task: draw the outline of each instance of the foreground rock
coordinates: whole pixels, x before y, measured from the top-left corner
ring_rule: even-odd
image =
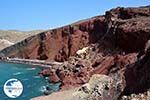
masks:
[[[119,79],[114,79],[111,77],[110,77],[103,75],[93,75],[90,79],[88,83],[80,87],[78,91],[74,93],[72,100],[73,100],[74,97],[75,99],[76,100],[107,100],[111,98],[113,100],[119,99],[118,98],[123,90],[124,86],[122,85],[124,84],[122,80],[118,78]]]
[[[121,78],[119,79],[114,79],[111,77],[104,75],[93,75],[90,79],[88,83],[85,84],[78,88],[74,89],[66,90],[67,91],[53,93],[52,95],[43,97],[39,97],[32,100],[50,100],[48,99],[57,100],[109,100],[111,98],[112,100],[116,100],[119,96],[123,90],[124,87]]]
[[[128,96],[124,96],[120,99],[123,100],[150,100],[150,91],[147,91],[147,92],[136,94],[132,94]]]

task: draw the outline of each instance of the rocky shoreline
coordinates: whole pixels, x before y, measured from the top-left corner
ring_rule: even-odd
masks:
[[[16,57],[26,59],[34,59],[50,61],[54,61],[61,62],[61,64],[54,64],[50,67],[42,71],[40,74],[44,76],[49,78],[52,83],[61,82],[60,91],[52,94],[48,96],[36,98],[34,100],[43,100],[55,98],[59,100],[78,100],[133,100],[134,98],[133,94],[136,94],[135,98],[137,98],[140,100],[146,100],[149,98],[150,80],[150,22],[150,6],[144,7],[131,7],[127,8],[119,7],[106,12],[106,14],[101,16],[97,16],[90,19],[79,22],[60,28],[41,33],[36,36],[27,39],[11,47],[5,49],[0,52],[0,54],[9,57]],[[148,94],[142,95],[144,93]]]
[[[61,66],[53,66],[46,71],[44,71],[40,74],[49,76],[52,82],[60,82],[63,84],[60,86],[61,92],[54,93],[47,97],[40,97],[40,99],[36,98],[33,100],[48,99],[55,98],[59,100],[59,97],[64,97],[68,96],[63,94],[63,90],[65,92],[70,91],[71,88],[79,87],[79,89],[74,91],[69,94],[70,98],[66,99],[60,99],[63,100],[110,100],[110,98],[114,100],[129,100],[133,99],[146,100],[149,98],[149,95],[140,95],[140,93],[143,94],[150,88],[150,84],[149,63],[149,49],[150,29],[150,23],[146,21],[150,20],[150,8],[117,8],[107,12],[106,11],[105,20],[103,21],[107,22],[108,28],[105,34],[102,38],[99,38],[98,42],[93,44],[88,45],[88,47],[83,47],[80,51],[81,53],[76,52],[75,56],[71,57]],[[99,81],[100,83],[95,82],[103,77],[106,77],[102,75],[107,75],[106,78],[101,81]],[[94,85],[94,88],[88,88]],[[109,25],[112,25],[110,29],[109,30]],[[93,74],[101,74],[97,76]],[[133,97],[134,94],[138,96]],[[98,78],[93,78],[94,77],[100,77]],[[89,81],[93,80],[94,82]],[[108,80],[111,79],[111,81]]]

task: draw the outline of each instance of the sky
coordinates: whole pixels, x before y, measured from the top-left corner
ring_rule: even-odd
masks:
[[[26,31],[40,29],[50,29],[59,27],[84,19],[99,15],[103,15],[106,11],[119,6],[124,7],[134,7],[150,5],[150,0],[0,0],[0,29],[5,30],[19,30]]]

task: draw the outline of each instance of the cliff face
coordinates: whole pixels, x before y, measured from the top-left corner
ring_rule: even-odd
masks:
[[[149,55],[150,43],[150,8],[148,5],[147,7],[133,8],[118,8],[107,11],[104,16],[99,16],[63,27],[56,29],[44,32],[32,37],[28,38],[21,42],[15,45],[5,49],[0,53],[10,57],[16,57],[34,59],[62,61],[67,61],[61,65],[55,65],[48,69],[44,70],[40,73],[44,76],[50,78],[51,82],[60,82],[62,83],[60,87],[62,89],[69,89],[72,87],[80,86],[88,82],[90,78],[93,74],[104,74],[114,79],[120,83],[121,82],[122,86],[118,87],[120,91],[117,92],[111,89],[110,92],[107,92],[106,97],[109,98],[109,96],[117,98],[116,97],[108,94],[113,92],[118,93],[126,94],[137,93],[147,91],[150,87],[149,61],[150,53]],[[109,99],[102,98],[102,100],[107,100]]]
[[[104,16],[100,16],[94,17],[90,19],[85,20],[66,26],[56,29],[46,31],[34,36],[28,38],[20,42],[1,51],[5,56],[14,57],[33,59],[50,60],[63,61],[67,60],[68,57],[74,55],[78,49],[85,47],[92,43],[95,43],[101,40],[102,37],[105,38],[109,36],[108,40],[109,39],[115,44],[112,44],[119,47],[122,49],[127,52],[131,52],[138,51],[144,48],[144,45],[149,38],[150,36],[149,30],[150,22],[149,24],[150,18],[149,19],[150,14],[149,7],[141,8],[118,8],[107,11],[105,15]]]
[[[76,51],[80,48],[82,48],[90,44],[90,43],[94,43],[103,35],[104,31],[104,17],[102,16],[98,16],[85,21],[74,23],[74,24],[63,27],[56,29],[50,30],[28,38],[23,41],[5,49],[0,52],[6,56],[13,57],[26,58],[31,59],[50,60],[63,61],[67,60],[68,57],[75,54]]]

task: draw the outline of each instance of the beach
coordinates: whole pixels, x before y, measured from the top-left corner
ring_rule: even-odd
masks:
[[[14,63],[23,64],[27,64],[37,66],[48,68],[54,65],[60,65],[64,64],[59,62],[53,61],[48,61],[42,60],[32,59],[28,59],[14,58],[8,58],[8,57],[4,59],[1,59],[1,61]]]

